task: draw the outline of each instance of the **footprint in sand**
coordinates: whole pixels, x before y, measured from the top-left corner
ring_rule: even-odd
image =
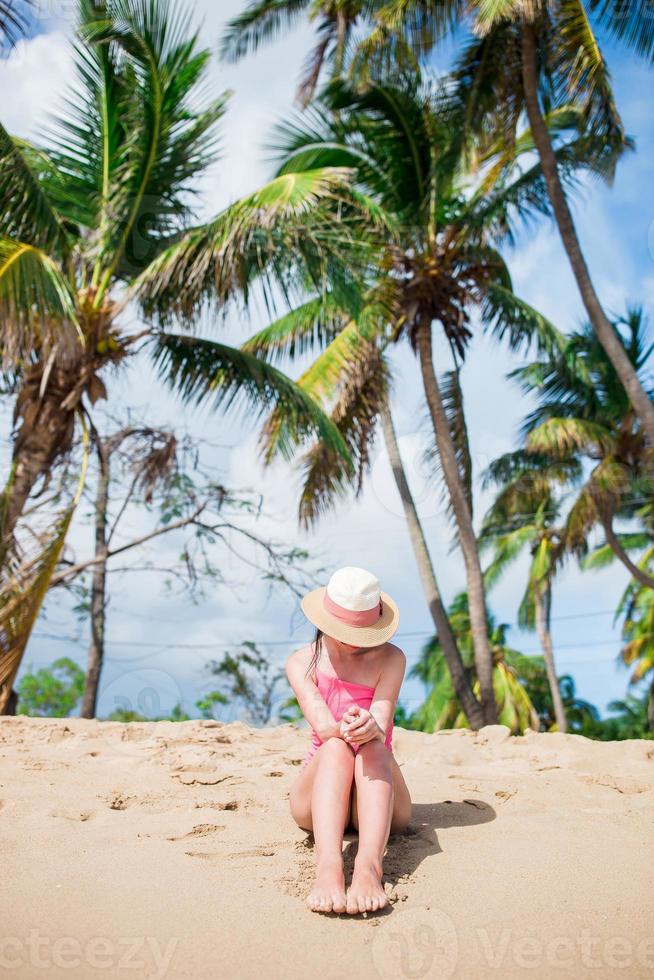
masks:
[[[206,824],[200,824],[194,826],[191,831],[181,835],[167,837],[166,839],[170,841],[179,841],[197,838],[207,838],[226,830],[226,825]]]
[[[231,800],[226,802],[220,801],[199,801],[194,804],[194,808],[208,808],[226,811],[233,811],[239,809],[239,801],[235,800]]]
[[[94,815],[94,811],[89,810],[79,811],[67,811],[56,809],[50,811],[49,816],[59,818],[80,822],[85,822],[91,819]]]
[[[611,789],[621,794],[628,795],[638,795],[649,791],[654,787],[654,783],[642,783],[623,777],[618,777],[608,774],[600,774],[598,775],[584,775],[580,776],[581,781],[589,785],[595,785]]]
[[[242,801],[234,799],[226,801],[214,801],[202,805],[208,806],[214,809],[225,811],[236,811],[241,805]]]

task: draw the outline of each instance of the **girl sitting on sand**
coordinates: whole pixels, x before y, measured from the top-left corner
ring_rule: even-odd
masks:
[[[345,566],[334,573],[326,586],[310,592],[302,601],[302,610],[317,630],[315,642],[293,653],[286,663],[286,672],[304,716],[313,728],[311,746],[290,792],[291,815],[301,828],[313,833],[317,863],[317,875],[307,902],[311,911],[361,913],[382,909],[388,902],[382,883],[382,861],[389,833],[404,831],[411,816],[411,800],[402,774],[392,752],[393,715],[405,671],[406,659],[401,649],[388,642],[399,625],[399,611],[393,600],[381,591],[377,578],[363,569]],[[351,824],[358,833],[359,839],[351,885],[345,893],[342,846],[344,831]]]

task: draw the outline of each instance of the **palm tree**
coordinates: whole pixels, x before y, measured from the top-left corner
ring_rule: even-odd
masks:
[[[441,642],[457,695],[464,706],[472,728],[481,728],[485,722],[481,705],[473,693],[447,617],[424,532],[403,466],[389,403],[391,373],[386,349],[388,345],[379,326],[381,313],[372,301],[355,316],[338,302],[331,291],[307,301],[250,338],[243,347],[249,352],[271,360],[302,355],[317,347],[324,347],[323,352],[298,380],[298,385],[320,403],[338,429],[349,451],[348,459],[319,440],[302,459],[304,472],[299,511],[299,521],[305,528],[315,523],[323,512],[334,505],[337,498],[352,488],[359,494],[369,463],[372,444],[380,423],[392,471],[402,504],[417,565],[430,612]],[[273,415],[262,433],[268,442],[277,438],[277,420]]]
[[[642,564],[631,559],[629,552],[644,545],[642,531],[626,538],[615,530],[614,520],[622,519],[651,522],[650,510],[652,497],[651,452],[641,424],[613,367],[590,325],[586,324],[581,330],[570,334],[561,350],[543,354],[527,365],[511,372],[510,376],[519,381],[523,390],[537,398],[537,408],[527,416],[522,427],[525,447],[514,456],[526,472],[530,470],[542,480],[549,478],[575,494],[566,518],[564,534],[567,545],[581,558],[586,556],[588,535],[598,524],[604,532],[607,546],[639,583],[651,589],[654,585],[654,578]],[[636,373],[641,373],[652,349],[646,342],[646,325],[640,310],[630,310],[625,318],[616,321],[614,329]]]
[[[224,98],[198,105],[209,56],[187,29],[185,14],[166,3],[154,5],[144,0],[118,0],[108,5],[79,0],[78,84],[70,117],[60,120],[58,134],[48,147],[32,147],[0,130],[0,303],[5,366],[18,371],[17,426],[11,477],[4,496],[4,532],[10,536],[29,494],[71,445],[74,414],[79,405],[107,397],[101,370],[124,362],[153,330],[152,318],[168,325],[175,315],[190,323],[208,302],[223,303],[265,272],[281,279],[297,259],[289,257],[288,238],[292,233],[297,257],[303,253],[301,222],[318,200],[334,196],[346,178],[343,172],[325,171],[280,179],[225,210],[207,224],[189,228],[191,183],[215,158],[215,127],[224,110]],[[213,347],[215,375],[212,395],[218,401],[231,401],[239,392],[260,401],[260,410],[287,398],[306,433],[324,428],[327,440],[337,436],[314,406],[285,376],[229,347]],[[131,298],[139,300],[149,324],[131,334],[121,327],[120,316]],[[155,355],[166,366],[167,344],[183,348],[182,339],[158,333]],[[287,269],[282,269],[278,249],[285,241]]]
[[[441,329],[457,366],[472,336],[470,319],[473,308],[479,311],[485,328],[492,328],[499,337],[507,336],[514,349],[538,333],[545,343],[558,343],[558,333],[547,321],[514,295],[506,265],[493,243],[511,235],[511,218],[548,205],[539,167],[515,175],[514,162],[503,159],[490,175],[474,184],[470,172],[461,167],[461,117],[442,91],[431,91],[412,75],[395,84],[376,83],[360,94],[341,83],[332,83],[318,106],[281,130],[277,148],[283,159],[280,176],[308,167],[355,167],[358,190],[387,231],[376,243],[378,254],[369,277],[371,293],[366,309],[365,328],[393,343],[406,339],[418,354],[423,385],[435,436],[439,463],[448,494],[465,563],[478,673],[487,722],[494,720],[491,654],[485,620],[484,584],[472,518],[471,472],[461,394],[449,400],[437,377],[432,352],[433,328]],[[316,364],[313,376],[321,382],[331,355]],[[297,342],[297,323],[293,320],[293,331],[285,340],[286,349]],[[302,387],[316,396],[310,377],[301,381]],[[314,328],[310,308],[305,331]]]
[[[526,493],[509,493],[512,507],[507,508],[501,491],[498,499],[485,516],[480,537],[480,545],[493,545],[493,558],[485,573],[486,586],[490,589],[507,569],[525,550],[529,550],[531,561],[527,586],[519,607],[518,623],[522,629],[537,629],[550,688],[558,731],[567,732],[568,725],[555,665],[551,626],[553,580],[565,557],[565,538],[557,524],[557,502],[548,490],[536,497]]]
[[[553,213],[590,322],[617,373],[642,424],[650,445],[654,445],[654,406],[632,366],[600,302],[585,259],[565,193],[559,158],[549,121],[552,114],[573,107],[579,110],[569,124],[578,138],[586,134],[602,147],[594,164],[610,180],[618,155],[630,145],[614,102],[608,70],[589,17],[592,12],[615,33],[648,57],[654,50],[651,2],[631,5],[601,0],[544,0],[538,3],[526,3],[521,0],[450,0],[439,4],[426,0],[390,0],[376,13],[383,30],[375,36],[378,44],[387,44],[388,32],[403,35],[421,55],[453,28],[469,24],[476,35],[460,59],[455,72],[460,96],[466,107],[466,124],[474,134],[483,131],[512,151],[520,118],[525,111],[540,160]]]
[[[17,391],[11,472],[0,502],[0,559],[16,553],[15,528],[28,500],[72,446],[77,416],[107,396],[106,371],[123,364],[147,341],[163,374],[187,397],[229,405],[240,399],[252,404],[255,416],[284,402],[285,424],[295,440],[319,435],[332,450],[348,455],[339,433],[314,402],[285,375],[256,357],[215,341],[169,332],[174,323],[191,326],[201,311],[248,292],[256,280],[269,293],[274,282],[283,289],[299,272],[319,289],[326,263],[338,261],[330,223],[320,218],[338,199],[345,210],[337,245],[341,252],[348,237],[348,172],[331,168],[282,176],[203,224],[193,224],[193,183],[216,157],[216,127],[224,111],[225,98],[202,99],[210,52],[200,49],[184,9],[164,0],[78,0],[77,84],[68,101],[68,113],[56,121],[55,135],[42,147],[13,138],[0,126],[0,315],[3,363]],[[129,302],[137,301],[146,322],[134,331],[123,314]],[[211,353],[211,375],[203,375],[207,352]]]
[[[450,676],[446,670],[442,648],[437,638],[432,638],[423,648],[420,659],[411,669],[410,676],[420,679],[428,690],[426,701],[410,716],[409,722],[411,727],[430,732],[451,728],[467,727],[468,721],[452,687]],[[492,616],[488,615],[493,656],[493,680],[498,712],[498,722],[507,726],[515,733],[522,733],[528,727],[539,731],[540,721],[519,673],[512,664],[512,658],[521,656],[506,646],[506,626],[495,623]],[[474,678],[471,625],[467,596],[462,592],[453,601],[449,610],[449,617],[469,673]],[[478,680],[473,680],[473,688],[477,693],[479,689]]]

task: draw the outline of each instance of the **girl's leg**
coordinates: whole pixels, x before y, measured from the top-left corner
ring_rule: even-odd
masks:
[[[316,880],[307,901],[311,910],[325,912],[343,912],[346,907],[342,847],[344,830],[349,818],[354,768],[354,755],[351,749],[341,738],[331,738],[324,743],[307,765],[305,771],[298,776],[290,795],[291,811],[296,822],[305,829],[313,831],[317,865]]]
[[[409,791],[401,769],[393,755],[391,763],[393,782],[393,811],[391,821],[390,834],[397,834],[405,831],[410,821],[412,812],[412,804]],[[351,823],[354,830],[358,832],[359,828],[356,793],[356,784],[353,788],[351,812]]]
[[[361,746],[356,756],[354,772],[355,780],[355,789],[353,794],[352,819],[359,832],[359,845],[355,862],[352,883],[347,894],[347,911],[352,914],[368,911],[375,911],[386,906],[388,900],[381,883],[383,855],[392,824],[394,829],[403,829],[410,818],[410,799],[402,775],[392,754],[381,742],[375,740]]]

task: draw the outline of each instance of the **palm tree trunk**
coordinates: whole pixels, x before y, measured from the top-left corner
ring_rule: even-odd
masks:
[[[568,732],[567,718],[560,691],[555,665],[551,629],[551,586],[548,582],[542,593],[538,584],[534,588],[535,614],[536,622],[554,708],[555,718],[559,732]]]
[[[80,713],[82,718],[95,718],[99,685],[105,650],[106,600],[106,575],[108,548],[107,539],[107,518],[110,470],[110,452],[98,437],[97,445],[99,464],[98,484],[96,494],[95,517],[95,558],[102,559],[93,565],[90,614],[91,622],[91,637],[84,691]]]
[[[401,500],[420,577],[428,605],[458,699],[472,729],[477,730],[485,724],[482,707],[473,692],[442,600],[424,533],[413,497],[410,490],[401,458],[389,405],[385,404],[380,414],[385,441],[391,467]]]
[[[647,726],[649,731],[654,731],[654,680],[653,678],[649,691],[647,709]]]
[[[628,357],[613,326],[604,312],[591,279],[561,182],[556,159],[548,129],[541,112],[538,99],[538,71],[535,33],[532,23],[522,22],[522,75],[526,109],[534,141],[539,157],[548,192],[561,238],[572,268],[590,322],[622,383],[646,433],[650,445],[654,445],[654,407],[642,385],[633,366]]]
[[[645,571],[632,561],[630,557],[622,545],[613,527],[611,516],[604,513],[600,512],[601,519],[607,542],[616,556],[639,583],[647,588],[654,589],[654,578],[648,575]]]
[[[68,389],[75,386],[58,367],[53,370],[45,392],[39,397],[40,368],[36,368],[25,378],[16,402],[23,420],[16,435],[13,448],[11,472],[3,493],[0,507],[2,518],[0,530],[0,569],[6,555],[11,549],[16,525],[22,514],[28,499],[42,476],[47,480],[56,458],[72,441],[77,403],[64,407],[62,403]]]
[[[489,641],[486,615],[485,592],[477,542],[468,505],[457,462],[455,449],[433,364],[431,325],[422,323],[417,330],[417,343],[426,398],[433,425],[442,468],[452,505],[465,564],[471,628],[476,667],[485,724],[497,723],[497,711],[493,688],[493,659]]]

